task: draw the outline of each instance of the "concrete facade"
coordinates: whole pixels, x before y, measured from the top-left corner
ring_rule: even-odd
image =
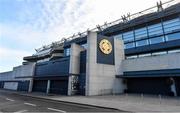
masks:
[[[97,33],[95,32],[88,32],[87,41],[87,45],[88,45],[87,49],[87,53],[86,72],[86,95],[100,95],[107,94],[118,93],[123,92],[124,88],[122,84],[122,83],[121,79],[117,79],[116,80],[115,75],[119,73],[123,73],[122,70],[120,70],[122,60],[124,59],[124,52],[122,52],[123,48],[123,42],[119,40],[114,39],[115,44],[114,47],[115,57],[115,61],[119,61],[114,65],[102,64],[98,64],[96,60],[97,54]],[[116,56],[117,54],[118,56],[118,57]]]
[[[26,65],[21,65],[13,68],[13,70],[8,72],[0,73],[0,81],[3,81],[4,83],[4,89],[17,90],[19,82],[24,81],[29,81],[30,83],[29,82],[29,87],[28,91],[30,92],[32,91],[33,79],[34,71],[35,67],[35,63],[30,63]]]
[[[170,69],[175,69],[180,68],[180,53],[174,53],[170,54],[167,54],[158,56],[142,57],[143,58],[129,59],[123,60],[123,71],[140,71],[153,70]]]

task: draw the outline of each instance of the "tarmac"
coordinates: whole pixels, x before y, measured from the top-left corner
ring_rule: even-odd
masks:
[[[29,93],[13,91],[13,93],[14,93],[25,96],[29,96],[34,98],[38,98],[51,100],[56,101],[70,103],[84,105],[100,107],[105,108],[109,108],[121,110],[125,111],[136,112],[136,113],[141,112],[159,112],[163,113],[176,112],[180,113],[180,98],[178,97],[168,97],[157,95],[159,96],[145,95],[126,94],[118,95],[113,95],[95,96],[71,96],[53,95],[54,94],[47,95],[43,93]]]

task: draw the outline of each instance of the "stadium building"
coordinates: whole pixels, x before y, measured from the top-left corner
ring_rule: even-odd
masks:
[[[127,93],[146,94],[164,95],[175,96],[180,96],[180,3],[176,0],[172,0],[165,3],[158,2],[156,6],[134,14],[123,15],[121,19],[115,21],[110,23],[106,23],[102,26],[98,26],[91,30],[87,30],[86,32],[80,33],[71,37],[51,44],[38,49],[34,55],[24,57],[23,65],[13,68],[13,70],[8,72],[0,73],[0,88],[22,91],[51,93],[67,95],[94,95],[117,94]]]

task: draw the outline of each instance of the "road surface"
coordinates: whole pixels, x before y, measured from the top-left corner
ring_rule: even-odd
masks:
[[[13,112],[17,113],[30,112],[59,112],[63,113],[72,112],[120,112],[120,111],[112,109],[108,109],[96,107],[82,105],[67,103],[60,102],[47,100],[45,99],[31,98],[33,97],[23,96],[19,95],[12,92],[9,92],[0,90],[0,113],[3,112]]]

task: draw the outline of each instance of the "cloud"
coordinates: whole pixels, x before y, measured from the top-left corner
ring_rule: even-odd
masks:
[[[4,23],[0,22],[0,52],[1,50],[0,57],[0,71],[6,68],[4,66],[8,69],[16,64],[16,65],[21,64],[22,56],[31,55],[35,52],[34,49],[53,42],[53,41],[57,41],[64,37],[68,37],[74,35],[72,34],[85,31],[89,28],[92,28],[99,24],[101,25],[105,22],[110,22],[117,19],[121,17],[121,15],[126,14],[130,12],[131,14],[145,9],[155,5],[157,0],[19,0],[16,2],[21,2],[20,9],[23,9],[17,12],[11,11],[16,14],[16,21],[9,21],[8,23]],[[164,2],[165,0],[161,0]]]

